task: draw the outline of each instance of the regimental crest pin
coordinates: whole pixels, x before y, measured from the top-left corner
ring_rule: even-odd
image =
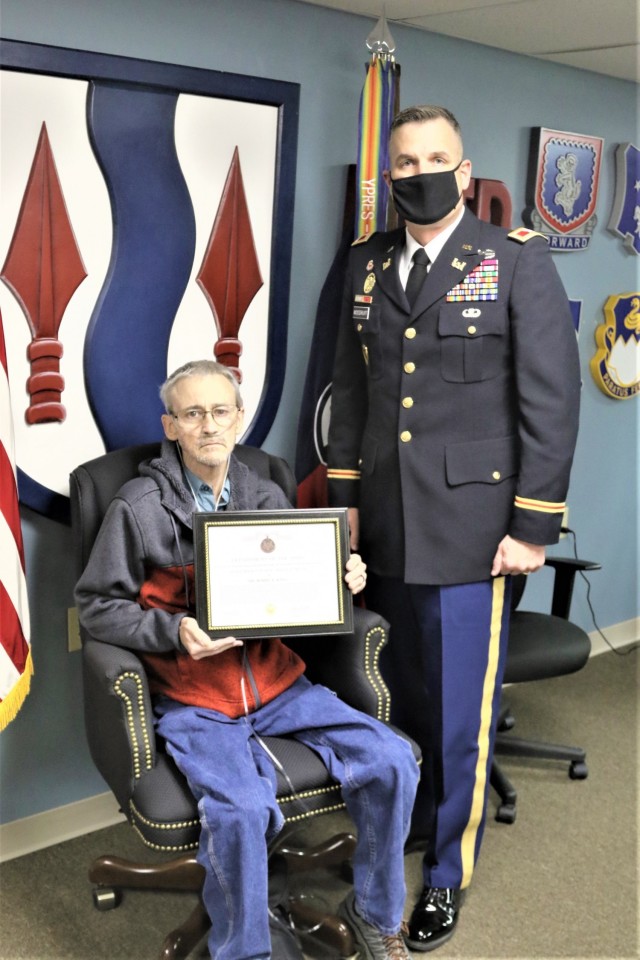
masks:
[[[609,296],[604,307],[605,322],[596,328],[595,336],[597,351],[590,363],[591,372],[599,388],[608,396],[614,399],[627,399],[640,393],[640,292]]]
[[[640,255],[640,152],[634,144],[630,143],[618,144],[616,151],[616,182],[614,203],[608,229],[622,238],[625,246],[630,252]]]
[[[364,284],[364,293],[369,294],[374,287],[376,282],[376,278],[374,274],[370,273],[366,278]]]
[[[573,251],[587,248],[597,221],[595,214],[603,145],[603,138],[558,131],[545,128],[532,128],[527,197],[528,206],[524,212],[525,219],[533,229],[547,236],[550,248],[559,251]]]

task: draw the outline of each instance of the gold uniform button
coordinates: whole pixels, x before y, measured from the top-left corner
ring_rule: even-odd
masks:
[[[501,479],[501,475],[500,471],[494,471],[492,474],[492,478],[495,480],[499,480]]]
[[[410,327],[405,330],[404,334],[405,338],[411,340],[415,338],[416,336],[416,332],[415,328],[411,327]]]
[[[413,406],[414,402],[413,398],[411,397],[405,397],[402,401],[402,406],[407,409],[411,408]]]
[[[405,443],[410,441],[412,438],[411,432],[407,431],[403,431],[400,435],[400,437],[401,441]]]
[[[360,332],[361,332],[363,328],[362,324],[359,323],[357,326],[357,331]]]
[[[474,325],[470,325],[468,328],[468,333],[472,335],[476,333],[478,328]]]
[[[410,374],[411,374],[415,371],[416,367],[415,363],[411,362],[408,362],[404,364],[404,369],[405,373]]]

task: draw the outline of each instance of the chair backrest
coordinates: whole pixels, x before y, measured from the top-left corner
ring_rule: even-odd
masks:
[[[160,454],[160,442],[127,447],[108,453],[78,466],[70,475],[71,520],[75,536],[75,553],[78,577],[82,573],[109,505],[123,484],[138,475],[138,466],[142,461],[156,457]],[[296,481],[291,469],[285,460],[257,448],[239,444],[234,451],[238,459],[265,478],[271,479],[280,486],[291,503],[296,504]]]

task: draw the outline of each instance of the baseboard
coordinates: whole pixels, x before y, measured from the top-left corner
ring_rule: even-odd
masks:
[[[589,633],[592,646],[591,657],[608,652],[612,649],[621,649],[635,643],[640,642],[640,617],[606,627],[603,632],[606,642],[597,630]]]
[[[110,792],[98,795],[8,823],[0,825],[0,862],[5,861],[28,854],[52,845],[122,822],[125,818],[118,808],[117,802]]]

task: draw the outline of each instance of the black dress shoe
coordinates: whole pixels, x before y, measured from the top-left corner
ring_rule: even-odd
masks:
[[[460,900],[460,893],[457,889],[445,888],[425,887],[412,913],[405,936],[405,941],[410,949],[420,952],[430,951],[442,945],[453,935],[458,919]]]

